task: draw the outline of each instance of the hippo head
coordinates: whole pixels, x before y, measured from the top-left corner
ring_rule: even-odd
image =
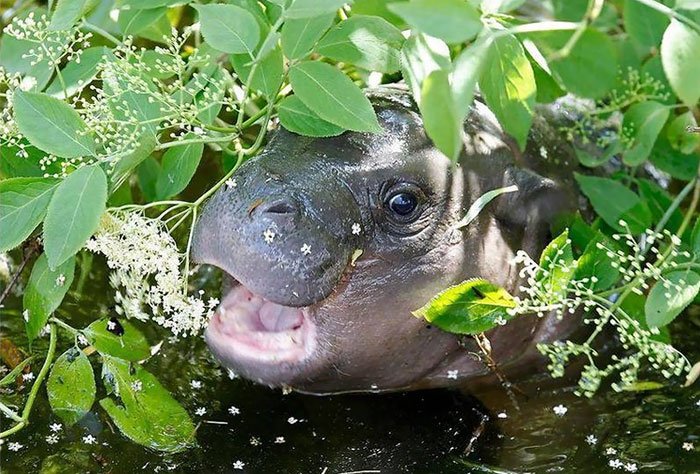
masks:
[[[453,385],[488,372],[478,357],[460,345],[457,337],[425,323],[410,314],[443,289],[471,277],[483,277],[514,291],[519,284],[518,271],[509,263],[518,248],[537,254],[546,242],[550,219],[569,199],[558,184],[516,164],[518,154],[487,108],[477,101],[464,127],[464,150],[457,166],[439,152],[425,134],[420,116],[405,92],[373,93],[372,101],[384,132],[380,134],[346,133],[334,138],[307,138],[279,129],[263,153],[245,163],[206,205],[194,231],[194,260],[219,267],[226,275],[221,305],[206,331],[207,342],[222,364],[247,378],[273,386],[287,385],[304,392],[324,393],[410,389]],[[547,340],[560,334],[555,321],[524,317],[489,332],[494,355],[501,364],[514,366],[537,341]],[[520,189],[491,203],[467,228],[455,229],[455,224],[483,192],[514,184]]]

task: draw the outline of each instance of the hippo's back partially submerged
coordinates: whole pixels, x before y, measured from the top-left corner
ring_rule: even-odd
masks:
[[[464,150],[457,168],[426,137],[420,117],[403,92],[383,92],[372,97],[384,134],[378,135],[347,133],[335,138],[312,139],[279,130],[263,154],[241,166],[234,183],[219,190],[207,205],[196,228],[194,254],[198,261],[218,266],[230,276],[221,307],[207,329],[207,342],[224,365],[245,376],[268,385],[288,385],[300,390],[317,393],[348,391],[412,389],[456,385],[489,372],[476,355],[459,346],[457,337],[430,326],[410,314],[442,289],[472,277],[482,277],[515,292],[521,282],[510,261],[518,248],[536,256],[547,242],[550,222],[559,211],[574,208],[576,200],[570,178],[572,151],[543,117],[536,118],[526,152],[522,155],[499,128],[491,112],[477,101],[464,127]],[[488,333],[494,358],[506,372],[520,371],[533,363],[534,344],[566,336],[573,325],[571,319],[521,317]],[[516,183],[520,191],[496,198],[467,228],[456,230],[454,225],[484,192]],[[557,159],[557,173],[545,172],[541,154]]]

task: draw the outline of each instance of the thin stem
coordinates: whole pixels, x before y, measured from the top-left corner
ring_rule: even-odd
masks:
[[[653,9],[664,14],[670,18],[675,19],[688,26],[693,29],[696,33],[700,34],[700,25],[688,17],[665,5],[657,1],[653,0],[634,0]]]
[[[568,57],[571,52],[586,30],[590,25],[599,15],[602,9],[605,0],[589,0],[588,6],[583,18],[578,24],[578,26],[565,45],[558,51],[551,55],[550,60],[562,59]]]
[[[88,22],[84,22],[82,25],[83,28],[89,31],[96,33],[101,36],[119,46],[123,45],[122,41],[121,41],[112,35],[108,32],[101,28]]]
[[[57,324],[57,325],[66,330],[75,336],[79,335],[81,331],[73,327],[61,320],[55,317],[51,317],[50,322]]]
[[[0,433],[0,439],[4,438],[17,432],[29,424],[29,416],[40,388],[54,358],[56,346],[56,328],[54,324],[50,324],[50,333],[49,346],[47,352],[46,358],[33,384],[22,412],[21,419],[12,427]]]
[[[229,142],[233,139],[230,137],[211,137],[207,138],[203,138],[189,139],[179,140],[163,143],[157,146],[154,150],[162,150],[178,146],[197,143],[220,143]]]

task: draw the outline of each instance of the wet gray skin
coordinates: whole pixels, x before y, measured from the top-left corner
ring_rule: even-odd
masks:
[[[410,314],[447,286],[475,277],[483,277],[516,293],[522,282],[511,260],[519,248],[536,257],[549,240],[550,223],[560,211],[575,209],[577,198],[571,179],[573,153],[553,124],[566,115],[555,106],[539,110],[524,154],[501,130],[488,108],[477,100],[464,126],[464,150],[456,168],[426,137],[418,111],[404,92],[383,90],[371,94],[384,134],[345,133],[335,138],[307,138],[280,129],[262,154],[241,166],[234,181],[221,188],[206,206],[195,230],[193,259],[221,268],[228,276],[221,305],[206,331],[207,342],[223,365],[248,378],[272,386],[287,385],[301,391],[320,394],[354,391],[385,391],[454,386],[471,387],[491,379],[475,347],[464,350],[457,338]],[[534,344],[568,336],[577,324],[576,319],[532,316],[517,319],[488,333],[494,358],[505,373],[515,379],[542,366]],[[466,229],[453,228],[474,201],[489,190],[516,184],[520,191],[496,198]]]

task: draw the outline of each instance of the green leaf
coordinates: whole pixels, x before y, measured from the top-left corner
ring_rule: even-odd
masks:
[[[16,123],[21,133],[35,146],[44,151],[63,158],[73,158],[82,156],[95,155],[95,142],[87,132],[86,124],[74,109],[64,102],[44,94],[16,90],[13,95],[13,103]]]
[[[99,224],[100,218],[106,207],[107,191],[107,177],[97,164],[80,168],[69,175],[56,189],[49,204],[44,224],[44,245],[50,268],[56,268],[81,249],[87,239],[92,236]]]
[[[563,57],[557,55],[566,44],[572,33],[564,31],[555,31],[533,35],[533,39],[548,61],[552,74],[566,90],[582,97],[593,98],[600,98],[615,86],[618,67],[618,60],[615,47],[610,37],[594,29],[588,28],[584,32],[574,46],[569,54]]]
[[[613,241],[609,239],[600,232],[597,232],[595,238],[589,242],[582,254],[578,260],[574,275],[574,279],[579,281],[588,277],[589,282],[583,285],[595,292],[603,291],[611,287],[617,282],[620,277],[620,270],[612,265],[613,261],[607,254],[609,250],[615,252],[618,248]]]
[[[38,62],[28,60],[26,56],[30,51],[36,47],[36,43],[26,40],[20,40],[7,34],[0,34],[0,64],[8,73],[19,73],[23,75],[24,82],[31,85],[31,79],[36,79],[36,84],[32,90],[41,90],[48,83],[53,73],[53,66],[49,64],[49,59],[46,57]],[[43,9],[33,9],[32,11],[37,18],[47,12]],[[26,18],[30,11],[26,11],[15,18]]]
[[[120,404],[113,398],[103,398],[100,403],[122,433],[134,442],[155,450],[167,452],[178,452],[194,445],[195,427],[186,411],[168,392],[153,375],[138,365],[131,366],[128,362],[105,355],[103,373],[107,385],[115,387],[115,395],[119,397]]]
[[[232,55],[231,60],[232,66],[243,82],[256,91],[261,91],[268,100],[272,101],[276,96],[283,80],[284,72],[284,60],[281,48],[277,46],[261,60],[257,64],[257,66],[253,72],[250,58],[245,55]]]
[[[629,109],[625,112],[622,125],[625,135],[632,138],[632,142],[628,149],[623,152],[623,162],[629,166],[637,166],[643,163],[649,155],[657,138],[668,118],[670,113],[669,107],[654,101],[647,101],[632,105]]]
[[[378,133],[382,131],[371,104],[360,88],[338,69],[328,64],[315,61],[306,61],[296,65],[289,70],[290,82],[295,93],[306,106],[323,119],[345,129],[361,132],[373,132]]]
[[[625,227],[621,226],[619,220],[624,220],[633,234],[641,233],[650,226],[651,216],[649,209],[644,206],[638,195],[617,181],[611,179],[584,175],[576,173],[575,178],[583,193],[589,200],[597,214],[610,226],[617,231],[626,232]]]
[[[645,295],[639,295],[635,293],[630,293],[623,301],[619,309],[623,311],[630,317],[637,321],[641,329],[649,331],[650,329],[646,321],[645,310],[645,305],[646,299]],[[661,327],[651,332],[650,339],[656,341],[668,344],[671,344],[671,336],[668,327]],[[630,325],[627,330],[629,334],[634,334],[636,326]]]
[[[28,320],[26,320],[26,330],[29,342],[36,338],[44,327],[52,313],[59,307],[72,283],[74,277],[75,259],[71,257],[54,270],[49,269],[46,256],[43,252],[33,266],[23,297],[23,307],[28,313]]]
[[[490,49],[493,43],[490,40],[482,41],[477,40],[462,51],[455,59],[452,73],[450,79],[450,81],[456,112],[462,123],[468,114],[473,101],[475,89],[478,81],[483,72],[484,65],[489,57]]]
[[[574,151],[579,162],[585,167],[594,168],[609,162],[613,157],[622,151],[622,146],[619,140],[616,140],[610,144],[603,150],[595,148],[591,149],[585,149],[575,148]]]
[[[336,11],[347,3],[352,3],[352,0],[294,0],[285,12],[285,18],[290,19],[308,18],[328,14]]]
[[[54,413],[62,419],[67,426],[73,425],[89,412],[95,400],[96,388],[93,370],[88,358],[78,347],[72,347],[60,356],[54,364],[50,375],[47,381],[48,400]]]
[[[568,285],[574,274],[576,267],[573,255],[572,243],[568,235],[568,230],[566,230],[546,246],[540,256],[539,266],[541,267],[536,276],[536,280],[543,283],[545,296],[544,298],[547,303],[553,302],[565,296],[568,290]]]
[[[0,253],[10,250],[23,242],[34,230],[44,218],[50,200],[56,186],[57,180],[48,178],[13,178],[0,181],[0,230]]]
[[[483,194],[473,202],[464,217],[457,222],[454,226],[455,229],[466,227],[475,219],[488,204],[500,195],[518,191],[518,187],[515,185],[510,185],[512,186],[498,188],[488,191]]]
[[[700,76],[700,35],[688,26],[674,19],[665,31],[661,45],[661,58],[664,71],[674,92],[689,107],[694,107],[700,97],[700,88],[696,79]]]
[[[282,27],[281,32],[281,44],[285,56],[290,59],[300,59],[307,55],[317,42],[330,27],[335,17],[334,13],[324,15],[296,20],[292,19],[287,20]]]
[[[645,304],[645,312],[647,324],[651,327],[662,327],[667,325],[671,322],[693,301],[700,290],[700,275],[691,271],[678,271],[664,275],[662,279],[654,284],[650,291]]]
[[[483,28],[479,12],[469,3],[462,0],[413,0],[405,3],[395,3],[388,5],[389,10],[401,17],[411,26],[424,33],[441,39],[449,43],[460,43],[474,38]]]
[[[696,152],[689,154],[684,154],[672,148],[668,140],[665,136],[661,135],[655,144],[649,161],[657,168],[671,175],[672,177],[688,181],[692,179],[696,176],[698,167],[700,163],[700,155]]]
[[[435,70],[423,81],[420,105],[421,114],[426,132],[438,149],[452,161],[457,161],[462,149],[462,120],[455,108],[455,102],[452,96],[448,74],[445,70]]]
[[[316,52],[322,55],[337,61],[344,62],[372,71],[391,73],[398,71],[400,67],[400,51],[404,41],[401,31],[382,18],[369,16],[354,15],[347,20],[340,22],[323,37],[316,47]]]
[[[634,43],[643,49],[648,50],[658,47],[660,43],[665,30],[669,23],[669,19],[665,14],[654,9],[636,0],[625,0],[624,5],[623,15],[625,30],[632,39]]]
[[[322,119],[307,107],[295,96],[288,96],[278,104],[279,119],[284,128],[290,131],[304,136],[321,137],[328,137],[340,135],[346,130]]]
[[[122,157],[115,166],[111,175],[110,192],[122,185],[130,175],[133,170],[147,158],[148,158],[155,148],[157,142],[156,137],[152,134],[147,132],[141,135],[137,148],[127,155]]]
[[[190,0],[116,0],[116,6],[121,8],[128,9],[149,9],[166,6],[172,6],[178,4],[183,4],[190,3]]]
[[[442,291],[423,307],[413,312],[414,316],[425,320],[450,333],[465,334],[478,334],[489,330],[513,318],[507,310],[515,307],[516,303],[506,290],[482,279],[471,279]]]
[[[697,256],[700,256],[700,217],[695,222],[692,232],[691,237],[691,245],[693,253]]]
[[[212,4],[208,5],[192,5],[199,13],[202,34],[207,42],[216,49],[231,54],[247,53],[251,58],[260,38],[260,27],[252,14],[243,8],[232,5]]]
[[[150,357],[150,346],[144,335],[131,323],[127,319],[105,318],[104,319],[96,320],[83,330],[83,334],[100,353],[109,355],[130,361],[139,361],[144,360]]]
[[[80,58],[80,62],[68,62],[65,67],[61,70],[61,75],[66,87],[67,97],[71,97],[85,88],[88,84],[94,80],[98,73],[98,67],[103,57],[111,55],[110,49],[101,46],[84,49]],[[64,95],[63,86],[57,76],[46,89],[46,93],[58,99],[65,99]]]
[[[532,68],[519,41],[514,36],[504,36],[494,41],[484,65],[479,84],[485,100],[498,119],[505,131],[514,137],[521,149],[525,148],[532,120],[533,109],[536,96],[536,85]]]
[[[69,30],[80,18],[86,14],[88,10],[95,6],[96,2],[95,0],[58,0],[57,5],[50,22],[49,29],[54,31],[63,30]]]
[[[156,201],[156,186],[158,178],[161,174],[161,167],[158,161],[153,156],[149,156],[142,162],[139,165],[136,169],[137,178],[139,186],[144,196],[148,202]]]
[[[155,190],[156,199],[160,200],[164,200],[181,192],[187,185],[193,177],[201,159],[203,152],[205,146],[201,143],[190,143],[169,148],[163,156],[161,164],[161,170],[157,178]]]
[[[687,128],[693,128],[697,127],[697,123],[691,111],[687,111],[673,119],[668,125],[666,131],[666,137],[673,148],[684,154],[689,154],[695,151],[700,144],[700,133],[689,132]]]
[[[692,10],[696,10],[700,9],[700,0],[676,0],[676,8],[679,9]]]
[[[666,190],[659,186],[657,183],[647,179],[638,179],[637,184],[638,192],[641,198],[648,206],[652,217],[652,223],[656,223],[660,222],[667,210],[671,207],[673,200]],[[672,232],[676,232],[680,226],[683,220],[683,215],[679,209],[675,209],[671,214],[665,227]]]
[[[408,83],[414,99],[418,105],[420,105],[422,84],[426,77],[434,71],[439,69],[450,70],[451,68],[450,52],[448,46],[441,40],[420,34],[413,35],[405,42],[401,52],[402,62],[402,73],[404,80]]]
[[[155,25],[167,15],[167,7],[158,7],[160,8],[142,9],[132,9],[120,10],[117,22],[121,31],[124,36],[135,36]]]

